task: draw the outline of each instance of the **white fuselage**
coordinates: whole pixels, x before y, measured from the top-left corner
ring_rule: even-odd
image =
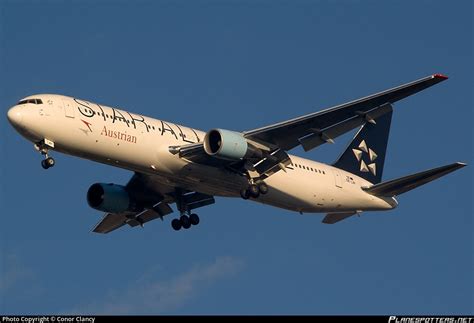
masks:
[[[164,188],[168,188],[170,192],[177,187],[200,192],[211,195],[237,197],[240,190],[247,185],[247,178],[225,169],[190,162],[169,151],[169,146],[178,146],[202,141],[205,133],[199,130],[139,115],[125,111],[65,96],[44,94],[30,97],[42,98],[42,104],[24,104],[17,107],[15,127],[22,135],[34,143],[44,139],[54,142],[54,150],[117,167],[157,176]],[[325,164],[290,155],[292,165],[265,180],[269,188],[268,194],[260,196],[256,201],[282,208],[305,213],[377,210],[393,209],[397,204],[394,198],[379,198],[366,193],[360,187],[373,185],[358,176]]]

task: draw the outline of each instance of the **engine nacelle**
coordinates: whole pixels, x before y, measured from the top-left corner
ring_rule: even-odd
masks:
[[[249,157],[261,155],[261,151],[255,148],[250,144],[246,140],[241,133],[222,129],[213,129],[206,133],[203,144],[205,152],[209,155],[228,160],[238,160],[245,157]]]
[[[124,186],[114,184],[96,183],[89,188],[87,195],[87,201],[90,207],[105,212],[114,213],[118,213],[133,209],[132,208],[132,201],[129,195]]]

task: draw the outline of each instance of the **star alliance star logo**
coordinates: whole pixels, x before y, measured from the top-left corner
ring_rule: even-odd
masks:
[[[366,143],[363,139],[358,146],[359,149],[352,149],[353,152],[358,162],[360,162],[360,171],[363,172],[368,172],[370,171],[375,177],[376,175],[376,166],[375,162],[374,162],[377,157],[377,155],[372,149],[368,148]],[[362,156],[363,158],[364,153],[368,155],[370,160],[370,164],[366,164],[363,159]]]

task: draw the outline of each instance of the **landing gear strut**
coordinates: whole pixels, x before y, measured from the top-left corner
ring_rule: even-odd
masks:
[[[262,194],[263,195],[268,193],[268,186],[262,181],[260,181],[256,183],[250,183],[248,187],[241,190],[240,194],[243,199],[249,199],[250,197],[257,198]]]
[[[34,145],[35,149],[41,153],[41,154],[46,158],[41,161],[41,165],[43,169],[47,169],[54,166],[55,164],[55,160],[51,157],[48,154],[50,148],[54,148],[54,142],[50,141],[51,140],[44,139]]]

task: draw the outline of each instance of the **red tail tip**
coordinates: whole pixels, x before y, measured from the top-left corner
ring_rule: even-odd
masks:
[[[434,74],[433,77],[436,78],[444,80],[448,79],[449,78],[445,75],[441,74],[437,73],[439,74]]]

